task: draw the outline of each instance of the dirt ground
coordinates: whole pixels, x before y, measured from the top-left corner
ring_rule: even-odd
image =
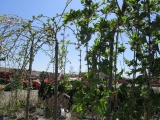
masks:
[[[17,93],[14,91],[13,92],[11,91],[0,91],[0,112],[5,113],[3,108],[3,111],[1,108],[7,107],[5,106],[12,105],[16,100],[25,101],[26,101],[27,93],[27,91],[25,90],[18,90]],[[31,90],[30,97],[30,102],[33,106],[37,107],[37,103],[39,102],[38,97],[38,90]],[[39,119],[37,120],[49,120],[49,119],[44,118],[44,110],[40,108],[36,108],[36,110],[34,110],[33,114],[31,113],[32,116],[37,116],[35,117]],[[24,109],[20,112],[14,114],[16,114],[16,118],[15,116],[14,120],[18,120],[19,118],[23,118],[25,116],[25,112],[23,111]],[[69,120],[73,120],[71,119],[71,115],[70,113],[66,113],[66,118],[64,119]],[[5,86],[1,86],[2,89]],[[0,118],[2,115],[3,114],[0,114]],[[17,95],[17,96],[15,99],[16,93]],[[75,118],[74,120],[76,120]]]
[[[0,91],[4,88],[5,88],[6,85],[1,85],[0,83]]]

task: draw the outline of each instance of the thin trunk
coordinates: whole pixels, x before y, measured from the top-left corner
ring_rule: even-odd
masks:
[[[87,64],[88,76],[89,78],[89,61],[88,63],[89,60],[88,55],[89,57],[88,47],[88,43],[86,43],[86,50],[87,56],[86,54]],[[88,79],[88,78],[87,77],[87,79]]]
[[[57,118],[57,110],[58,112],[57,107],[57,100],[58,94],[57,96],[58,89],[57,91],[58,87],[58,47],[59,49],[58,45],[58,41],[56,40],[55,54],[55,87],[54,91],[55,89],[54,94],[54,120],[58,119]]]
[[[116,93],[116,84],[117,76],[116,78],[117,69],[116,71],[117,67],[117,58],[118,48],[117,50],[118,46],[118,42],[119,32],[117,32],[116,39],[116,43],[115,52],[114,65],[114,70],[115,68],[114,75],[114,93]],[[116,96],[114,96],[114,117],[115,117],[115,109],[116,105],[115,107],[117,100]],[[118,77],[118,79],[119,79],[119,78]],[[114,119],[115,119],[115,118],[114,118]]]
[[[79,79],[81,76],[81,47],[80,49],[80,64],[79,68],[80,66],[79,70],[80,68],[79,75]]]
[[[112,36],[111,40],[110,41],[110,50],[109,61],[110,59],[109,68],[110,71],[108,84],[108,89],[111,90],[112,88],[113,74],[113,58],[114,44],[114,39],[115,31],[114,33],[115,29],[114,31],[115,27],[112,32],[111,31],[110,36]]]
[[[110,35],[112,36],[111,40],[110,41],[110,53],[109,57],[110,55],[109,61],[110,59],[109,68],[110,72],[109,77],[108,86],[108,90],[112,90],[112,86],[113,76],[112,72],[113,74],[113,58],[114,44],[114,36],[115,32],[112,32],[115,30],[113,30]],[[111,109],[111,99],[109,96],[108,101],[108,112],[106,116],[107,120],[111,120],[111,115],[110,117]]]
[[[66,67],[67,59],[67,44],[66,47],[65,51],[65,55],[64,68],[64,76],[65,74]]]
[[[31,42],[30,55],[29,68],[28,72],[29,71],[28,75],[29,73],[28,78],[28,83],[27,92],[27,96],[26,109],[26,120],[29,120],[29,103],[30,97],[31,83],[31,76],[32,68],[34,53],[33,54],[34,47],[34,37]]]
[[[113,52],[114,46],[113,48],[114,44],[114,37],[110,42],[110,56],[109,60],[110,60],[109,66],[110,74],[109,75],[108,88],[110,91],[112,88],[112,84],[113,76],[112,72],[113,74]]]
[[[98,80],[100,76],[99,73],[100,75],[100,64],[101,52],[101,45],[103,41],[102,40],[102,32],[100,31],[101,36],[100,37],[100,44],[99,49],[100,47],[99,52],[97,56],[98,58],[98,69],[97,66],[95,67],[97,68],[96,71],[97,73],[98,71]],[[105,18],[106,20],[106,15]],[[97,62],[97,61],[96,60],[96,62]],[[103,71],[102,70],[102,72],[103,72]]]
[[[151,72],[150,71],[152,64],[151,58],[149,61],[148,77],[148,100],[150,98],[151,84]],[[148,15],[148,20],[149,30],[150,28],[150,20],[151,22],[150,15],[150,0],[147,0]],[[152,102],[149,101],[147,109],[147,120],[150,120],[151,116],[151,112],[149,111],[151,111],[150,107],[151,109],[151,104],[150,103]],[[148,33],[149,41],[149,56],[151,56],[151,38],[150,29]]]

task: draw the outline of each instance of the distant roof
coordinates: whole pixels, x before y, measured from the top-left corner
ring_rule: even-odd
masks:
[[[0,67],[0,72],[6,72],[4,71],[9,72],[11,71],[11,68],[8,68]]]
[[[10,68],[0,67],[0,72],[14,72],[12,71],[16,70],[18,69],[12,68]],[[31,75],[39,76],[39,74],[43,71],[37,71],[33,70],[31,73]]]

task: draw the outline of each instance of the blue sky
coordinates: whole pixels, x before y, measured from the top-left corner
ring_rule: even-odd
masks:
[[[55,13],[61,13],[63,10],[65,6],[66,2],[66,0],[0,0],[0,15],[7,14],[11,14],[19,16],[26,19],[31,19],[33,15],[36,16],[40,14],[42,14],[46,16],[53,17],[57,14]],[[71,66],[73,66],[74,70],[72,71],[78,72],[79,70],[79,55],[78,57],[79,52],[75,50],[75,46],[73,45],[69,45],[68,50],[69,51],[68,56],[67,56],[71,63],[71,64],[68,63],[66,68],[66,72],[68,73],[70,69]],[[48,58],[44,53],[40,52],[39,51],[35,58],[33,66],[33,70],[44,71],[46,70],[49,60],[49,56]],[[66,11],[68,11],[71,9],[78,9],[82,8],[81,3],[80,5],[80,0],[73,0],[69,6],[68,7]],[[83,72],[87,71],[86,63],[84,60],[85,52],[82,52],[82,70]],[[122,54],[119,58],[118,62],[118,66],[119,70],[121,68],[120,61],[121,61],[122,66],[123,64]],[[72,34],[70,34],[69,39],[72,41],[76,40],[74,39],[76,38],[72,37]],[[131,51],[130,53],[125,53],[125,55],[127,54],[129,57],[133,57]],[[50,66],[49,71],[53,71],[53,66]],[[83,51],[85,51],[84,49]]]
[[[51,17],[56,15],[56,13],[61,13],[66,4],[66,0],[63,0],[63,3],[62,0],[49,0],[45,1],[37,0],[30,0],[24,1],[26,0],[0,0],[0,13],[3,14],[3,13],[10,14],[15,14],[22,17],[27,19],[31,19],[34,14],[35,16],[41,14],[45,14],[43,15],[49,16]],[[76,9],[80,7],[80,2],[77,1],[79,0],[73,0],[69,6],[67,10],[71,9],[69,8]]]
[[[56,16],[57,13],[62,13],[66,3],[66,0],[63,0],[63,2],[60,0],[49,0],[45,1],[35,0],[4,0],[0,0],[0,15],[7,14],[16,15],[25,19],[32,19],[32,15],[37,16],[40,14],[42,14],[49,17],[53,17]],[[75,72],[78,72],[79,66],[78,58],[78,54],[79,52],[75,50],[75,46],[73,45],[69,45],[68,49],[69,53],[68,54],[68,58],[71,62],[71,64],[68,63],[66,68],[66,72],[69,72],[71,66],[73,66]],[[33,70],[45,71],[49,62],[49,57],[47,56],[42,52],[38,52],[38,53],[35,58],[33,66]],[[81,5],[79,0],[73,0],[69,5],[66,10],[67,11],[69,11],[71,9],[77,9],[81,8]],[[85,62],[83,56],[82,66],[82,71],[86,71]],[[48,71],[52,71],[53,66],[51,65]],[[74,37],[71,37],[71,34],[69,38],[70,39],[73,41],[74,41]],[[82,55],[85,56],[85,53],[82,53]]]

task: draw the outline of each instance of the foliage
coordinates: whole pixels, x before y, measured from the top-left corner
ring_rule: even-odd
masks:
[[[45,99],[50,98],[53,94],[54,96],[54,87],[52,83],[50,83],[42,82],[40,87],[38,91],[38,95],[40,98]]]
[[[5,86],[4,91],[11,91],[19,89],[22,89],[23,87],[23,86],[22,82],[18,80],[14,80],[14,81],[10,83]]]
[[[76,33],[77,40],[81,42],[82,45],[86,46],[86,59],[88,67],[88,75],[89,85],[92,84],[92,89],[83,90],[77,94],[76,102],[79,102],[75,109],[80,113],[86,111],[85,105],[88,100],[92,101],[96,100],[95,95],[92,96],[93,90],[97,90],[94,85],[94,81],[98,79],[94,74],[100,71],[110,76],[108,81],[108,78],[106,84],[110,90],[112,82],[114,84],[113,76],[113,72],[115,72],[115,79],[119,76],[123,74],[123,69],[119,74],[116,69],[117,59],[118,55],[126,51],[126,46],[123,42],[119,45],[119,34],[125,34],[129,38],[128,43],[132,52],[133,50],[133,59],[130,60],[129,61],[125,55],[125,64],[131,68],[131,71],[127,71],[128,75],[133,75],[134,84],[131,85],[134,87],[127,88],[129,92],[129,97],[133,94],[141,94],[140,87],[141,87],[147,84],[148,88],[147,95],[142,94],[145,104],[151,103],[147,100],[154,100],[150,95],[151,90],[150,89],[152,81],[152,78],[155,78],[159,76],[158,72],[156,72],[159,68],[158,62],[159,58],[159,47],[158,42],[154,42],[159,39],[159,32],[158,34],[159,28],[155,24],[159,18],[159,8],[158,6],[160,3],[156,1],[132,0],[127,1],[123,0],[121,7],[117,0],[109,1],[104,1],[100,2],[88,0],[80,0],[83,7],[83,10],[70,10],[70,12],[66,13],[64,17],[64,22],[66,25],[71,24],[76,26]],[[144,115],[139,109],[136,104],[131,105],[132,102],[135,103],[135,99],[139,99],[134,97],[131,101],[127,98],[127,106],[124,106],[119,110],[123,113],[127,114],[129,119],[134,118],[134,119],[139,118]],[[107,19],[108,14],[114,14],[116,18],[112,19]],[[142,109],[149,114],[145,117],[151,117],[149,111],[146,110],[150,108],[150,106],[147,108]],[[88,43],[92,42],[93,44],[88,52]],[[127,117],[118,113],[118,117],[126,118]],[[137,89],[135,86],[135,82],[139,86]],[[132,115],[131,113],[135,108],[135,111]],[[136,79],[136,75],[140,73],[140,74]],[[109,93],[108,89],[105,93]],[[84,96],[88,96],[86,100]],[[131,109],[127,109],[129,105]],[[113,63],[115,67],[113,70]],[[110,105],[107,103],[106,107]],[[84,88],[88,88],[86,85]],[[93,106],[92,102],[90,106]],[[91,38],[95,35],[96,37]],[[93,100],[90,99],[93,98]]]
[[[53,73],[52,75],[51,73],[42,71],[39,76],[39,79],[43,81],[47,78],[53,77]]]
[[[90,0],[81,0],[82,9],[75,10],[71,9],[69,12],[65,13],[65,7],[63,13],[52,18],[47,17],[43,15],[33,16],[32,20],[24,21],[19,22],[20,18],[16,17],[14,22],[19,23],[17,26],[12,21],[8,21],[5,14],[0,19],[5,22],[1,26],[1,33],[0,38],[4,40],[0,42],[1,46],[1,50],[0,57],[7,59],[12,59],[14,62],[19,63],[19,68],[25,72],[25,69],[28,64],[30,65],[30,71],[31,73],[34,58],[38,51],[41,50],[49,56],[51,60],[49,64],[56,62],[53,54],[53,50],[57,42],[61,42],[62,44],[55,55],[59,55],[59,67],[56,66],[56,70],[61,70],[65,73],[66,62],[70,62],[67,58],[67,49],[70,44],[78,45],[77,50],[84,51],[79,47],[86,47],[86,51],[87,71],[85,78],[88,83],[83,85],[81,82],[76,82],[72,87],[78,87],[79,91],[75,94],[74,99],[76,104],[72,107],[83,116],[87,112],[95,113],[95,112],[102,116],[106,116],[106,119],[114,118],[127,119],[138,119],[144,117],[151,120],[152,114],[149,110],[157,111],[159,108],[158,95],[152,92],[152,82],[160,76],[159,72],[159,40],[160,36],[159,32],[160,14],[159,16],[160,6],[160,2],[153,0],[125,0],[121,1],[113,0],[102,1]],[[114,94],[125,89],[127,93],[123,102],[119,106],[118,111],[111,111],[111,102],[119,102],[114,100]],[[116,80],[126,72],[130,76],[132,75],[133,81],[127,84],[122,85],[120,88],[116,88]],[[126,71],[123,69],[118,71],[117,58],[121,56],[122,54],[125,64],[130,70]],[[76,39],[73,43],[69,40],[65,40],[68,35],[64,34],[66,30],[71,30]],[[109,76],[104,79],[101,79],[95,74],[101,72],[102,72]],[[41,80],[48,76],[48,73],[43,72],[40,76]],[[105,88],[103,92],[96,86],[102,83]],[[128,58],[128,47],[133,54],[133,58]],[[33,25],[37,20],[40,24],[40,28]],[[63,39],[59,40],[57,36],[60,32]],[[65,86],[67,89],[71,89],[66,81]],[[43,46],[47,46],[49,52],[43,49]],[[142,99],[144,103],[139,106],[138,101],[141,101]],[[112,89],[113,83],[115,85],[114,92]],[[110,18],[110,14],[114,16],[114,18]],[[19,57],[12,53],[18,53]],[[101,98],[97,97],[102,94]],[[68,1],[66,8],[70,2]],[[8,41],[12,39],[12,43]],[[120,36],[124,37],[122,40]],[[147,88],[143,87],[147,85]],[[29,73],[26,72],[27,76]]]
[[[0,84],[7,84],[7,80],[2,78],[0,78]]]

